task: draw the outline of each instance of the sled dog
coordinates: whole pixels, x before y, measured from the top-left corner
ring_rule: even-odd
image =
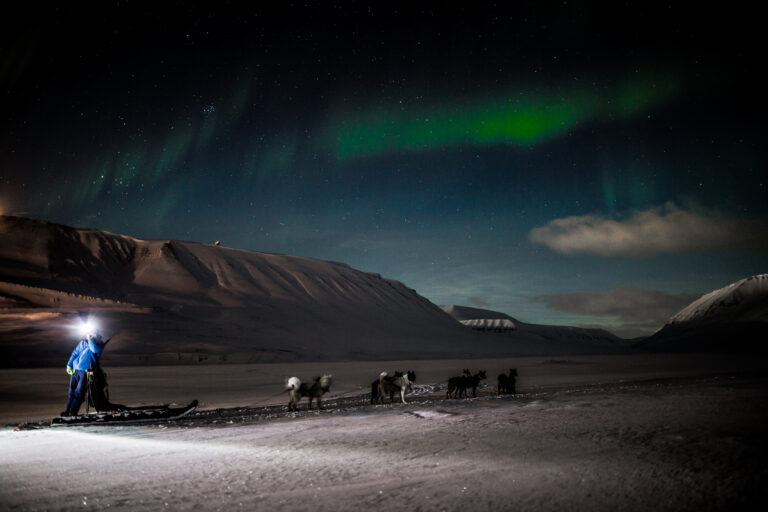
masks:
[[[472,387],[473,393],[473,397],[476,397],[476,390],[481,379],[487,379],[486,372],[482,370],[475,374],[470,376],[468,370],[465,370],[465,374],[459,377],[450,378],[448,382],[446,398],[456,398],[467,397],[467,389]]]
[[[415,371],[409,371],[405,373],[397,371],[393,376],[389,376],[386,371],[381,373],[378,380],[372,383],[372,394],[371,403],[383,403],[384,396],[388,394],[390,398],[390,402],[393,402],[394,393],[399,392],[402,403],[407,403],[404,398],[405,394],[412,386],[416,379]]]
[[[509,371],[509,375],[503,373],[498,375],[497,380],[497,394],[516,394],[516,384],[517,370],[510,368]]]
[[[379,389],[380,379],[378,378],[371,383],[371,398],[370,403],[373,404],[380,401],[379,397],[380,397]],[[403,371],[395,371],[392,376],[387,375],[387,378],[390,379],[398,378],[403,376]]]
[[[458,398],[458,392],[464,385],[464,380],[469,377],[471,377],[471,372],[468,368],[464,368],[461,376],[456,377],[452,377],[448,379],[447,390],[446,398],[452,398],[452,394],[456,394],[455,398]]]
[[[307,409],[311,410],[312,399],[316,399],[318,409],[322,409],[321,400],[322,395],[329,391],[332,383],[332,375],[327,374],[313,378],[312,383],[304,383],[297,377],[292,377],[286,380],[286,389],[289,393],[289,399],[288,410],[297,410],[299,401],[306,395],[309,401]]]

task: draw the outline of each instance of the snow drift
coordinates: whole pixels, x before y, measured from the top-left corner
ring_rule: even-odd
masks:
[[[704,295],[690,304],[674,315],[664,327],[652,336],[637,343],[639,348],[659,350],[748,350],[765,351],[768,337],[768,274],[761,274],[746,278]]]

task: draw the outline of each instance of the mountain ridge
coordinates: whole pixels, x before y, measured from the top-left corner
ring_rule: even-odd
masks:
[[[768,274],[758,274],[745,278],[703,295],[675,314],[658,332],[636,343],[635,347],[641,350],[666,351],[745,351],[768,352]]]
[[[191,358],[190,353],[213,354],[228,361],[273,358],[320,359],[354,357],[381,358],[392,352],[394,358],[407,352],[464,353],[463,345],[473,337],[414,290],[380,275],[354,269],[346,264],[295,256],[249,251],[193,242],[160,239],[145,240],[98,230],[81,230],[42,221],[5,216],[0,218],[0,298],[8,305],[13,304],[13,317],[0,315],[0,352],[13,359],[25,351],[21,345],[73,335],[55,323],[24,322],[20,310],[46,309],[58,315],[60,324],[75,323],[78,317],[88,313],[99,316],[105,330],[116,334],[107,355],[122,355],[144,363],[148,354],[165,354],[156,362],[176,362],[169,354],[178,354],[177,361]],[[52,345],[55,353],[63,352],[58,345]],[[423,347],[413,348],[418,340]]]
[[[604,329],[568,326],[546,325],[534,324],[523,322],[505,313],[491,310],[455,305],[445,305],[440,308],[458,320],[491,319],[509,319],[515,324],[515,328],[512,332],[501,335],[507,336],[516,343],[543,343],[547,341],[557,341],[562,350],[580,351],[586,353],[603,350],[623,350],[629,343]]]
[[[514,320],[519,329],[510,337],[472,331],[402,282],[352,268],[347,264],[296,256],[243,250],[211,244],[165,239],[146,240],[94,229],[82,229],[18,217],[0,216],[0,366],[56,366],[68,355],[78,334],[69,329],[87,315],[96,316],[106,336],[113,337],[104,359],[112,364],[188,364],[206,362],[262,362],[277,361],[471,358],[611,352],[622,348],[619,339],[604,331],[556,326],[533,326]]]

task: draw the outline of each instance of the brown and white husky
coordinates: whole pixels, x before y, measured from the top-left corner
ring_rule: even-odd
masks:
[[[397,371],[393,376],[389,376],[386,372],[382,372],[379,377],[378,381],[374,381],[372,384],[371,404],[377,402],[383,403],[384,396],[388,394],[390,398],[390,402],[393,402],[394,393],[399,392],[402,403],[407,403],[404,398],[405,393],[411,388],[416,379],[415,371],[409,371],[405,373]]]
[[[321,398],[323,394],[329,391],[332,383],[332,375],[327,374],[313,378],[312,383],[302,383],[298,377],[292,377],[286,380],[286,389],[289,393],[289,399],[288,410],[297,410],[298,403],[302,397],[307,396],[309,401],[308,406],[310,411],[313,398],[317,400],[318,409],[322,409],[321,402]]]

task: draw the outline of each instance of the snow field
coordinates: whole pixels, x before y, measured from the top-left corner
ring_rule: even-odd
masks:
[[[765,380],[736,377],[732,379],[693,379],[572,388],[515,397],[485,396],[481,398],[360,408],[271,420],[255,420],[232,426],[193,426],[99,427],[0,432],[0,505],[4,508],[61,510],[87,507],[134,510],[255,510],[390,510],[394,507],[409,510],[665,510],[696,509],[719,510],[745,506],[765,496],[763,458],[768,450],[762,434],[768,420]]]

